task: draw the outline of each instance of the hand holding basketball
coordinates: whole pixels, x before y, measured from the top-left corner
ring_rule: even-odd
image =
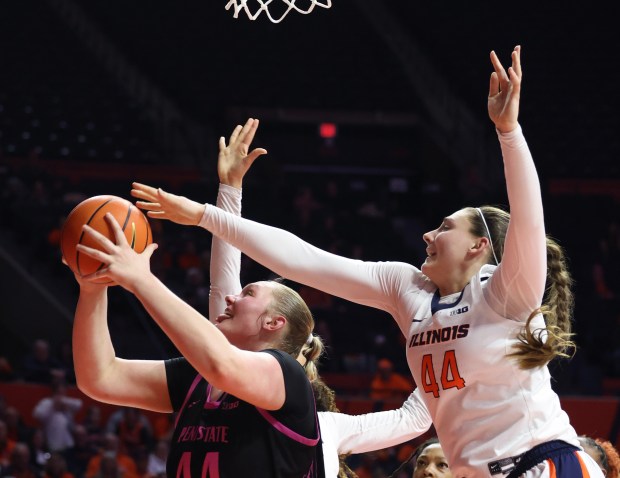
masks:
[[[124,232],[115,217],[110,213],[106,213],[104,217],[114,236],[114,241],[86,224],[83,228],[85,236],[93,243],[93,248],[80,243],[76,247],[78,251],[103,264],[97,271],[84,278],[85,280],[95,282],[102,280],[112,281],[135,293],[135,285],[142,279],[147,277],[150,273],[150,257],[157,248],[157,244],[149,244],[141,253],[137,253],[129,243]]]
[[[84,225],[88,225],[114,243],[117,242],[112,226],[105,218],[106,213],[110,213],[115,219],[125,240],[132,249],[139,253],[152,243],[152,236],[150,227],[145,215],[129,201],[116,196],[104,195],[89,198],[83,201],[72,210],[64,223],[60,240],[62,254],[64,261],[78,277],[87,277],[106,266],[103,262],[79,250],[76,245],[81,244],[91,248],[102,250],[93,237],[82,229]],[[99,278],[94,282],[113,285],[108,278]]]

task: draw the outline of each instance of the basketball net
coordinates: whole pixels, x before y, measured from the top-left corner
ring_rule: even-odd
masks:
[[[233,17],[238,18],[240,12],[244,10],[250,20],[255,20],[264,11],[271,22],[276,23],[280,23],[290,11],[294,10],[302,14],[308,14],[312,12],[316,6],[324,8],[331,8],[331,0],[304,0],[304,3],[311,3],[305,8],[296,5],[296,0],[278,0],[286,5],[284,12],[279,17],[275,18],[269,10],[269,5],[275,0],[229,0],[225,8],[228,10],[233,9]],[[247,4],[248,2],[257,4],[257,10],[253,13]]]

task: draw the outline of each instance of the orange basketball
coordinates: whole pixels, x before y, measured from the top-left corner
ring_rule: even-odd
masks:
[[[93,273],[103,267],[102,263],[76,250],[77,243],[94,248],[99,248],[92,239],[85,236],[81,226],[86,224],[115,242],[113,232],[104,217],[106,213],[111,213],[115,218],[123,230],[128,242],[136,252],[141,253],[152,241],[152,233],[146,216],[133,204],[129,201],[120,197],[109,195],[102,195],[89,198],[78,204],[69,214],[62,228],[60,243],[62,254],[69,267],[78,275],[83,276]],[[107,279],[101,279],[99,283],[112,283]]]

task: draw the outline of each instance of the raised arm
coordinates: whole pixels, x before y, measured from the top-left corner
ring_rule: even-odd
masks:
[[[171,291],[151,273],[149,259],[157,246],[153,243],[138,255],[128,244],[120,226],[112,215],[106,214],[105,219],[113,232],[116,243],[89,227],[84,225],[84,232],[101,250],[79,245],[79,251],[106,264],[103,268],[83,279],[89,281],[105,278],[114,281],[135,295],[158,325],[195,369],[216,388],[227,392],[258,407],[270,410],[278,409],[283,405],[285,397],[284,382],[282,369],[276,358],[270,354],[243,350],[233,346],[217,327]]]
[[[327,412],[319,412],[321,428],[329,430],[328,438],[338,448],[338,454],[355,454],[378,450],[400,444],[419,436],[428,430],[432,424],[430,415],[417,390],[410,395],[401,408],[394,410],[357,415],[348,415],[343,413]]]
[[[223,136],[219,140],[218,173],[220,183],[216,206],[236,216],[241,216],[242,183],[244,176],[258,156],[268,153],[265,149],[257,148],[250,152],[249,148],[259,125],[259,121],[250,118],[243,127],[239,125],[234,129],[230,137],[228,146]],[[227,294],[237,293],[241,290],[240,275],[241,252],[218,237],[213,235],[211,250],[210,278],[209,319],[214,320],[226,307],[225,298]]]
[[[199,225],[231,244],[253,259],[280,275],[289,279],[355,302],[385,310],[395,317],[406,316],[399,302],[405,288],[424,285],[424,281],[418,269],[408,264],[392,262],[366,262],[335,255],[319,249],[286,231],[235,216],[210,205],[206,205],[143,184],[133,183],[132,196],[141,199],[135,205],[147,211],[149,217],[171,220],[180,224]]]
[[[76,309],[73,328],[73,351],[76,379],[79,389],[87,395],[102,402],[163,412],[172,412],[172,407],[169,397],[164,365],[163,361],[127,360],[117,357],[112,342],[107,322],[108,307],[107,286],[87,282],[76,275],[76,279],[80,285],[80,292]]]
[[[507,190],[511,216],[506,236],[502,260],[496,272],[489,283],[489,301],[496,311],[507,317],[525,321],[532,311],[540,306],[544,294],[547,266],[545,229],[540,184],[532,157],[518,121],[520,94],[522,75],[520,57],[521,49],[518,45],[512,53],[512,65],[506,73],[495,52],[491,52],[491,60],[494,67],[490,82],[488,105],[489,115],[496,127],[502,150]]]

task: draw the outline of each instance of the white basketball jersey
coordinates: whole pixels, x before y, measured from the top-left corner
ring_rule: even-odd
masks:
[[[488,463],[521,454],[539,443],[554,439],[561,439],[578,446],[575,431],[570,424],[568,416],[561,408],[559,398],[551,388],[548,367],[524,371],[520,370],[516,361],[506,358],[524,327],[524,323],[511,320],[499,315],[490,308],[483,295],[483,289],[495,266],[485,266],[460,293],[447,297],[452,302],[440,301],[434,290],[419,290],[412,306],[415,311],[407,330],[403,330],[407,337],[407,358],[410,369],[430,412],[441,442],[455,477],[504,476],[491,474]],[[532,329],[545,327],[542,315],[532,321]]]

